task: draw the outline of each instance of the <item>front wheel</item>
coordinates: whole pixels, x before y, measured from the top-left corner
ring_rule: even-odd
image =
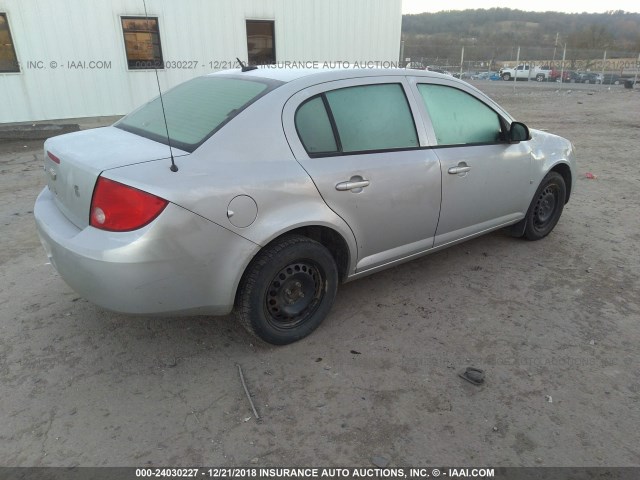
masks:
[[[562,213],[566,199],[566,186],[563,178],[558,172],[550,172],[544,177],[533,198],[525,218],[525,225],[524,236],[529,240],[538,240],[543,238],[549,234],[556,225]]]
[[[282,345],[294,342],[308,335],[319,326],[330,310],[336,295],[338,280],[338,271],[332,255],[322,244],[303,236],[295,235],[288,235],[274,242],[263,249],[250,264],[242,279],[236,299],[236,315],[242,325],[252,334],[271,344]]]
[[[505,81],[510,81],[511,79],[511,75],[508,73],[506,73],[502,75],[502,79]]]

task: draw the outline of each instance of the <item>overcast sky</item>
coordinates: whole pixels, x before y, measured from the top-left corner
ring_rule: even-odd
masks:
[[[528,11],[556,11],[573,13],[586,12],[603,12],[611,10],[623,10],[629,12],[640,12],[640,2],[636,0],[620,0],[589,2],[582,0],[566,0],[562,1],[552,0],[514,0],[510,1],[498,0],[402,0],[403,13],[436,12],[446,10],[485,9],[496,7],[517,9]]]

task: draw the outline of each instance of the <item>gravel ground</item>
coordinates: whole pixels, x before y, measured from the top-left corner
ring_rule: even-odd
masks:
[[[640,141],[640,91],[620,87],[517,84],[478,81],[477,85],[531,127],[546,129],[571,139],[577,149],[579,174],[571,200],[554,232],[542,242],[525,242],[497,232],[341,287],[332,313],[313,335],[289,347],[273,347],[257,342],[230,318],[134,318],[107,312],[78,297],[51,268],[36,235],[31,209],[43,184],[41,142],[0,144],[0,217],[2,245],[0,259],[0,466],[142,466],[147,465],[370,466],[374,455],[388,458],[390,466],[462,465],[509,466],[640,466],[640,421],[640,250],[640,170],[637,166]],[[486,370],[486,384],[478,388],[460,379],[456,373],[469,364]],[[254,420],[235,367],[240,364],[262,420]]]

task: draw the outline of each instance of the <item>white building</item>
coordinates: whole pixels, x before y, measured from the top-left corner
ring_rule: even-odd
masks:
[[[159,82],[163,91],[192,77],[235,66],[236,58],[253,63],[314,62],[342,62],[346,64],[387,62],[386,66],[397,66],[401,32],[401,0],[0,0],[0,123],[125,114],[156,95],[158,91],[153,65],[158,65]]]

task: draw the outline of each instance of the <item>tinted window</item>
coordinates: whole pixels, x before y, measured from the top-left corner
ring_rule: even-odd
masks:
[[[372,85],[352,87],[326,92],[326,97],[333,115],[342,147],[343,152],[350,152],[415,147],[419,145],[416,130],[408,103],[401,84],[377,84]]]
[[[18,72],[20,71],[8,23],[6,13],[0,13],[0,72]]]
[[[498,114],[486,105],[474,97],[460,90],[451,87],[439,85],[419,84],[418,88],[428,111],[435,133],[438,145],[451,145],[477,143],[494,143],[500,139],[501,125]]]
[[[268,91],[270,85],[265,82],[216,77],[199,77],[173,88],[162,96],[172,146],[191,152],[226,122],[245,108],[253,101]],[[160,98],[157,98],[120,120],[115,126],[124,130],[167,144],[167,135]]]
[[[123,17],[121,18],[124,37],[127,60],[129,69],[138,69],[163,68],[163,60],[160,42],[159,27],[157,18],[134,17]]]
[[[308,153],[312,154],[337,152],[337,147],[336,142],[328,115],[323,102],[322,97],[318,96],[306,102],[297,110],[295,117],[296,128],[303,144]]]

